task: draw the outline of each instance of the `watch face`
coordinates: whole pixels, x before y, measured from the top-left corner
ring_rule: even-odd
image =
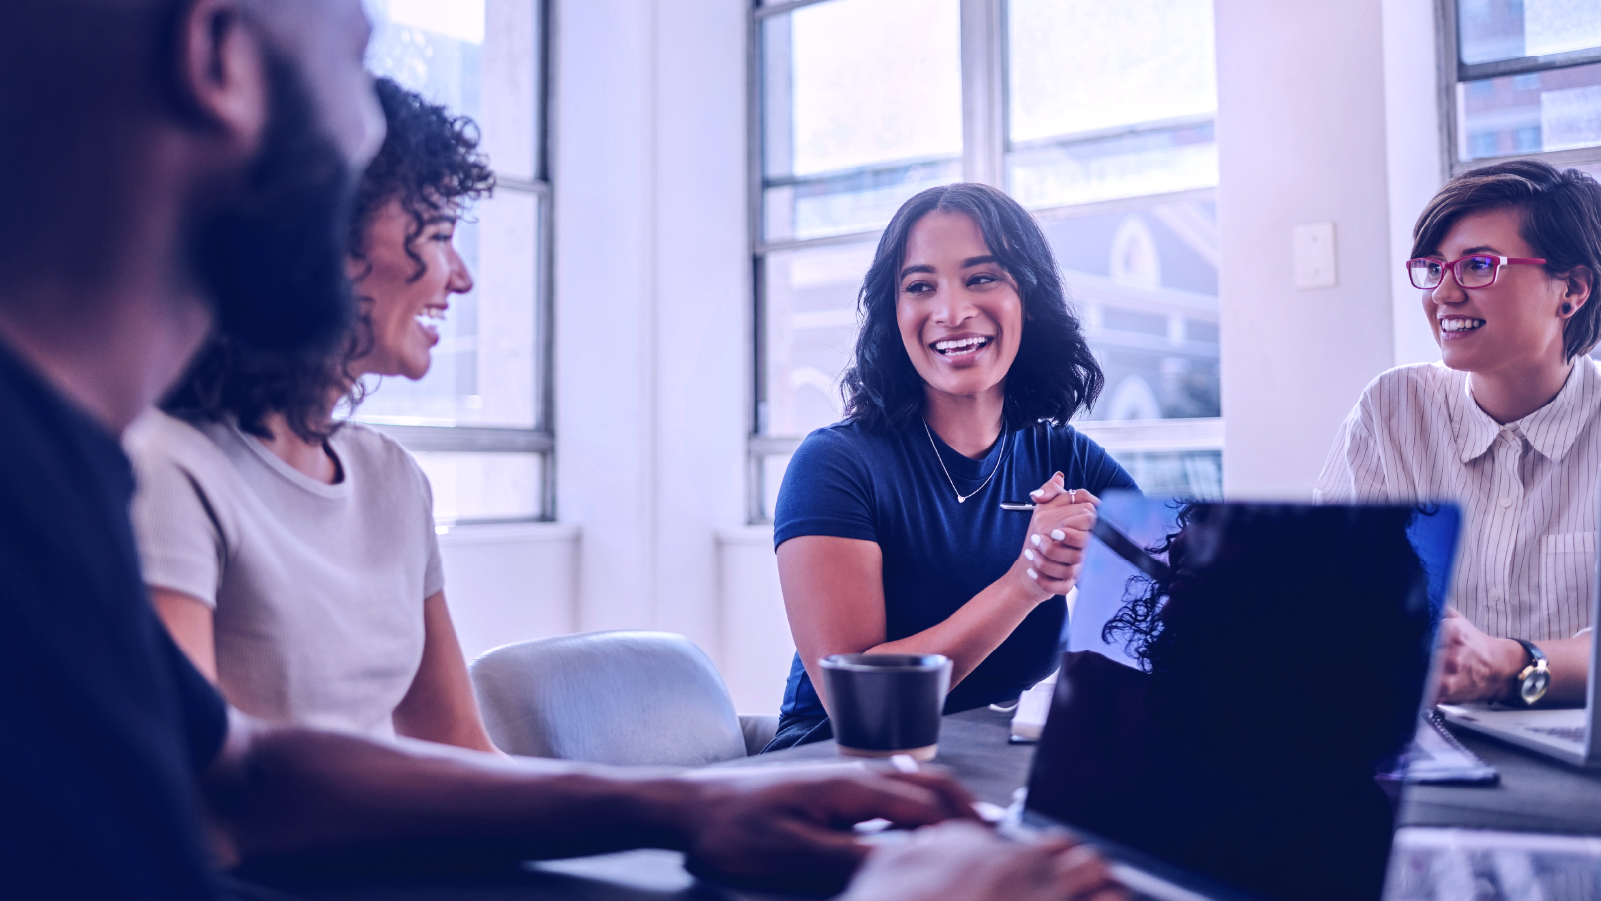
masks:
[[[1550,676],[1548,672],[1543,670],[1537,670],[1523,677],[1520,686],[1520,694],[1524,702],[1532,705],[1541,699],[1549,687],[1550,681]]]

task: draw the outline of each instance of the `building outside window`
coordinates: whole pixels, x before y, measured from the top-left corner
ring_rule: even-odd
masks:
[[[1441,10],[1443,113],[1448,171],[1452,175],[1508,157],[1537,157],[1560,167],[1577,167],[1601,176],[1601,7],[1592,0],[1442,0]]]
[[[752,228],[757,330],[751,469],[751,519],[768,520],[789,456],[807,433],[842,417],[839,383],[856,335],[856,294],[882,228],[900,204],[923,188],[966,179],[1001,186],[1035,214],[1058,257],[1070,295],[1108,379],[1102,398],[1075,424],[1114,454],[1147,491],[1205,497],[1221,495],[1222,438],[1219,371],[1215,46],[1211,0],[895,0],[768,0],[753,10]]]
[[[549,373],[550,357],[550,192],[545,154],[546,8],[542,0],[366,0],[375,27],[367,67],[476,122],[498,183],[493,198],[476,203],[456,228],[456,246],[476,279],[473,292],[453,297],[428,376],[416,383],[394,377],[369,384],[370,393],[353,418],[391,433],[414,453],[433,484],[436,518],[442,523],[553,519]]]

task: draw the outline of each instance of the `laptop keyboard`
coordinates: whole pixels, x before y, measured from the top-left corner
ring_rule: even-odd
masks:
[[[1581,725],[1571,727],[1525,727],[1528,731],[1548,735],[1568,741],[1583,742],[1585,735],[1585,729]]]

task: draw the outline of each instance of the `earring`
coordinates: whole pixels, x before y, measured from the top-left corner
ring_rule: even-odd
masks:
[[[1561,305],[1560,309],[1563,314],[1568,314],[1572,312],[1572,303],[1565,302]]]

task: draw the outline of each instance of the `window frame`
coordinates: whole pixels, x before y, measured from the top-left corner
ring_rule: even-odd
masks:
[[[540,481],[534,516],[463,518],[442,525],[455,526],[493,523],[548,522],[556,519],[553,363],[554,353],[554,251],[554,210],[550,155],[553,144],[551,137],[552,20],[550,0],[528,0],[534,7],[537,34],[535,70],[538,80],[535,93],[536,170],[532,179],[516,177],[496,171],[496,194],[509,193],[533,196],[537,208],[535,257],[537,272],[533,301],[536,336],[532,374],[536,381],[534,426],[528,427],[403,425],[363,422],[366,426],[393,438],[410,452],[506,453],[533,454],[541,458]]]
[[[765,194],[765,99],[763,86],[762,29],[764,20],[830,0],[750,0],[747,37],[747,101],[748,243],[752,292],[751,349],[748,372],[746,481],[747,521],[752,524],[771,523],[771,511],[765,510],[764,459],[793,453],[805,437],[765,435],[763,418],[766,364],[766,288],[763,276],[764,260],[769,253],[875,240],[882,228],[806,239],[764,240]],[[960,0],[963,145],[961,160],[963,179],[1005,187],[1009,126],[1009,86],[1007,0]],[[1082,422],[1084,432],[1110,451],[1152,452],[1223,451],[1223,418]],[[1216,200],[1217,187],[1195,189],[1030,210],[1039,219],[1147,208],[1161,202]],[[860,172],[889,166],[862,166]]]
[[[1443,173],[1446,180],[1476,168],[1516,159],[1539,159],[1559,168],[1601,165],[1601,145],[1586,148],[1518,153],[1461,161],[1458,152],[1460,133],[1457,98],[1460,84],[1472,81],[1537,73],[1580,65],[1601,63],[1601,46],[1561,53],[1469,64],[1460,60],[1459,0],[1436,0],[1438,71],[1439,90],[1437,95]]]

